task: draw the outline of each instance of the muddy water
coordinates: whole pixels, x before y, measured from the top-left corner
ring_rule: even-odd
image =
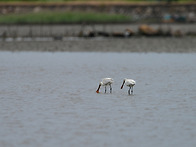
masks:
[[[63,146],[84,147],[111,147],[128,146],[137,147],[143,146],[150,147],[154,146],[165,147],[179,146],[178,147],[196,146],[196,78],[196,54],[178,53],[109,53],[97,53],[77,52],[73,53],[65,52],[58,53],[36,52],[0,52],[0,138],[0,146],[8,147],[19,146],[24,147],[28,146],[32,147],[36,146],[45,147]],[[104,94],[104,88],[101,88],[101,94],[94,93],[102,77],[112,77],[114,81],[112,94]],[[134,95],[128,96],[126,86],[121,90],[120,88],[123,78],[133,78],[137,83],[134,88]]]

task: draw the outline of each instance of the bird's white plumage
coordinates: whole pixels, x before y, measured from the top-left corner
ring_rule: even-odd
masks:
[[[104,86],[112,84],[114,81],[112,78],[103,78],[101,82],[99,83],[103,86]]]
[[[130,87],[128,91],[129,96],[130,95],[130,91],[131,89],[131,94],[133,94],[133,88],[136,83],[133,79],[125,79],[124,78],[123,83],[121,87],[122,90],[124,84],[129,87]]]
[[[99,93],[99,90],[101,86],[105,86],[105,94],[106,92],[106,87],[109,86],[110,88],[110,93],[112,93],[112,86],[111,86],[113,82],[114,82],[112,78],[103,78],[98,87],[97,91],[95,92]]]
[[[125,79],[125,85],[129,87],[131,87],[135,85],[136,83],[137,82],[132,79]]]

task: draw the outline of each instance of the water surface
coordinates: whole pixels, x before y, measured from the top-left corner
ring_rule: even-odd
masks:
[[[31,146],[35,146],[52,147],[57,146],[92,147],[118,147],[120,146],[125,147],[129,146],[136,147],[144,146],[149,147],[155,146],[164,147],[171,147],[175,146],[182,147],[191,147],[196,146],[196,77],[196,54],[148,53],[89,53],[85,52],[81,53],[58,52],[54,53],[32,52],[0,52],[0,138],[0,146],[9,147],[18,146],[22,147]],[[112,77],[114,81],[112,94],[104,94],[104,88],[101,88],[101,94],[95,93],[100,80],[105,77]],[[134,95],[128,96],[126,86],[121,91],[120,87],[124,78],[133,78],[137,83],[134,88]]]

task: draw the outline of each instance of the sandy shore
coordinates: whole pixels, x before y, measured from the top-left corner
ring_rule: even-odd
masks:
[[[196,38],[194,37],[190,37],[176,38],[172,37],[166,38],[154,38],[141,37],[137,38],[129,38],[125,39],[111,38],[95,38],[91,39],[69,38],[69,39],[62,41],[15,41],[9,42],[1,41],[0,44],[0,51],[47,51],[54,52],[58,51],[62,52],[66,51],[71,52],[196,52]]]

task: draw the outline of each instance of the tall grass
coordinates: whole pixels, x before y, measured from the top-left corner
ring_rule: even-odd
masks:
[[[116,14],[97,13],[75,12],[41,12],[37,13],[30,13],[18,14],[14,14],[0,15],[0,24],[53,24],[60,23],[58,24],[69,23],[107,23],[111,22],[118,23],[127,22],[131,21],[131,18],[127,16]]]

